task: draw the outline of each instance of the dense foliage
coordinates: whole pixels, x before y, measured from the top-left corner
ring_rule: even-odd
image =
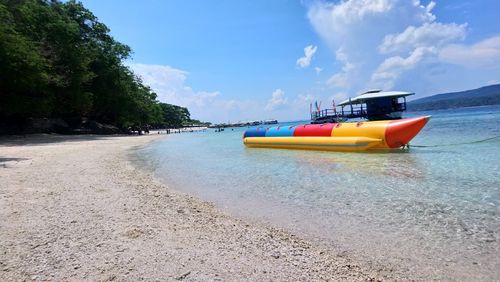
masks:
[[[165,120],[165,125],[168,127],[174,127],[177,125],[182,124],[186,121],[190,120],[190,114],[187,108],[182,107],[174,105],[164,103],[160,103],[160,105],[162,112],[163,116],[163,120]]]
[[[21,125],[31,118],[56,118],[68,121],[79,121],[85,118],[102,123],[114,125],[123,128],[149,125],[177,127],[190,122],[189,111],[185,108],[157,102],[155,93],[141,82],[123,62],[131,56],[131,50],[128,46],[116,41],[110,36],[108,28],[80,3],[74,1],[62,2],[55,0],[0,0],[0,119],[3,123],[7,122]]]
[[[500,104],[500,84],[483,87],[476,89],[459,92],[440,94],[415,100],[408,103],[408,110],[412,111],[431,110],[465,107],[489,105],[495,105]]]

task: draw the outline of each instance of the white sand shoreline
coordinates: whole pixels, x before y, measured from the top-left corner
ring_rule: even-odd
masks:
[[[131,149],[163,137],[155,134],[148,136],[127,136],[119,137],[39,135],[26,138],[0,138],[0,218],[0,280],[139,280],[233,281],[237,280],[272,281],[351,280],[355,281],[412,279],[398,275],[390,269],[361,266],[345,255],[311,243],[285,231],[238,219],[224,214],[211,204],[171,189],[153,178],[151,174],[133,166],[128,155]]]

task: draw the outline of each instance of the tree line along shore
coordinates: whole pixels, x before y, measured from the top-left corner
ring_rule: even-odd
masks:
[[[75,1],[41,0],[1,0],[0,8],[0,134],[47,132],[67,133],[118,133],[140,128],[174,128],[193,125],[205,125],[199,121],[191,119],[188,108],[159,102],[156,93],[142,82],[124,62],[131,57],[132,51],[130,47],[114,39],[110,34],[109,28],[98,20],[93,14],[80,3]]]

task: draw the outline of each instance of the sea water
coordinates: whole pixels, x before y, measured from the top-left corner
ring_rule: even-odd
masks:
[[[247,148],[242,143],[243,128],[227,128],[222,132],[207,131],[172,135],[141,150],[140,156],[158,177],[174,188],[214,203],[227,212],[245,218],[264,222],[287,229],[337,249],[362,261],[376,262],[382,265],[393,265],[401,271],[423,278],[451,279],[496,280],[500,275],[500,138],[477,142],[500,135],[500,105],[437,111],[407,113],[406,117],[432,115],[431,120],[411,143],[414,147],[393,152],[355,153]]]

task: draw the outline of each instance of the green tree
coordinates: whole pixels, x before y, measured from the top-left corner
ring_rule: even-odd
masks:
[[[187,124],[190,120],[190,114],[187,108],[174,105],[165,103],[160,103],[163,121],[163,125],[167,127],[173,128],[180,127]]]
[[[0,79],[0,119],[21,122],[28,118],[47,117],[71,120],[87,117],[99,122],[117,125],[122,128],[164,123],[164,109],[156,99],[156,94],[139,79],[122,63],[131,55],[131,48],[113,39],[109,34],[110,30],[80,3],[73,0],[65,2],[54,0],[0,0]],[[175,111],[179,120],[170,122],[177,125],[189,119],[189,110],[179,107]]]
[[[0,4],[0,116],[6,116],[19,119],[34,116],[43,116],[48,114],[52,111],[50,98],[47,94],[50,79],[48,62],[42,55],[39,43],[16,29],[16,24],[20,24],[16,20],[11,10],[3,0]]]

